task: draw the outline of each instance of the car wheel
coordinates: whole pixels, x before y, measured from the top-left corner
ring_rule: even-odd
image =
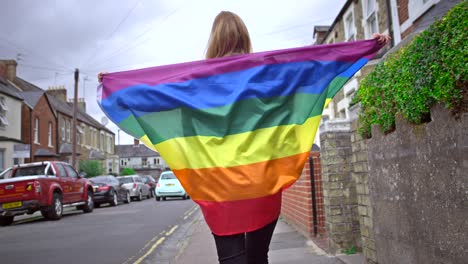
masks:
[[[62,195],[56,192],[53,195],[53,200],[51,205],[44,207],[46,208],[41,209],[41,213],[46,219],[53,220],[57,220],[61,218],[63,213],[63,208]]]
[[[4,226],[11,225],[13,222],[14,216],[0,216],[0,226]]]
[[[94,203],[94,207],[96,208],[100,208],[100,205],[102,204],[98,203]],[[82,208],[81,207],[81,209],[82,209]]]
[[[165,202],[166,198],[167,197],[162,197],[162,201],[163,199]]]
[[[126,195],[126,200],[124,202],[128,204],[131,202],[131,197],[129,192],[127,192]]]
[[[142,201],[143,197],[142,196],[142,192],[140,191],[137,198],[138,201]]]
[[[155,196],[156,201],[160,201],[161,199],[159,196]]]
[[[117,206],[118,204],[118,200],[117,193],[114,191],[112,191],[112,197],[113,197],[110,203],[111,206]]]
[[[93,193],[90,191],[88,191],[87,199],[86,203],[83,207],[83,212],[85,213],[89,213],[93,211],[94,207],[93,197]]]

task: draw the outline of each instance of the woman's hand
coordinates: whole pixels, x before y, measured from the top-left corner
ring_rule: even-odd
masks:
[[[97,77],[98,77],[98,82],[101,83],[102,83],[103,75],[107,73],[108,72],[100,72]]]
[[[386,45],[390,40],[392,38],[388,35],[378,33],[374,33],[372,36],[373,39],[376,39],[379,44]]]

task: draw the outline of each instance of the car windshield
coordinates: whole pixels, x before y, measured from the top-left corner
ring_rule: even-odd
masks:
[[[170,173],[165,173],[161,175],[161,179],[176,179],[176,177],[172,172]]]
[[[132,183],[134,182],[132,177],[122,177],[124,178],[119,178],[119,182],[123,184],[128,183]]]

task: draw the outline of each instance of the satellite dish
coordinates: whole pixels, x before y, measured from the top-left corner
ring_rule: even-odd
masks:
[[[101,119],[101,123],[104,127],[105,126],[107,125],[109,121],[107,117],[103,116]]]

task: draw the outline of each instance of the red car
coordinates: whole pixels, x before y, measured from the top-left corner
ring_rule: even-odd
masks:
[[[14,216],[24,214],[32,214],[39,210],[45,218],[53,220],[60,219],[63,213],[63,208],[75,206],[79,209],[86,213],[92,212],[94,208],[93,199],[93,187],[87,179],[78,174],[70,164],[64,162],[54,161],[40,162],[17,165],[12,168],[7,179],[0,179],[0,225],[8,225],[13,222]]]

